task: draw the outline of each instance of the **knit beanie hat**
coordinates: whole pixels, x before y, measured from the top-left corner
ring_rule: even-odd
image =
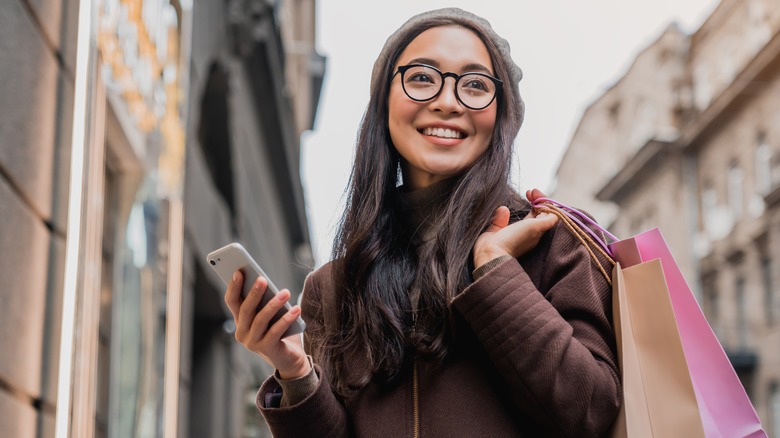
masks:
[[[458,8],[443,8],[418,14],[408,20],[388,38],[373,67],[371,81],[372,91],[381,74],[387,74],[383,70],[389,62],[393,51],[400,41],[408,39],[409,35],[418,25],[427,21],[441,19],[453,19],[456,23],[460,22],[472,27],[493,43],[497,50],[498,61],[504,63],[510,74],[510,78],[500,78],[504,83],[504,87],[508,87],[509,96],[517,101],[520,122],[522,121],[524,105],[520,96],[518,85],[523,76],[522,71],[511,58],[509,43],[495,32],[488,21],[481,17]]]

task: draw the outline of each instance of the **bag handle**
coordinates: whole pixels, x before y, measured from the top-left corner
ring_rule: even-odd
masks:
[[[599,231],[609,238],[614,242],[621,240],[601,226],[587,215],[576,209],[554,200],[544,197],[535,199],[532,203],[532,206],[536,207],[540,205],[551,205],[557,207],[563,212],[583,230],[590,234],[595,241],[607,252],[614,258],[614,255],[609,247],[607,242],[601,237],[597,236],[585,223]]]
[[[602,254],[613,267],[616,263],[613,257],[600,238],[596,237],[593,232],[579,221],[573,218],[564,210],[552,203],[543,202],[535,203],[534,208],[540,211],[544,211],[556,215],[562,222],[583,245],[610,286],[612,285],[611,279],[604,268],[601,262],[591,248],[592,247]],[[590,219],[589,222],[594,222]]]

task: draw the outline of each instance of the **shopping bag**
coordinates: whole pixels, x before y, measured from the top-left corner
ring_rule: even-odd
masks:
[[[633,437],[705,437],[697,401],[660,261],[654,260],[623,269],[618,262],[613,269],[613,315],[623,389],[624,401],[611,433],[614,438]]]
[[[637,431],[652,431],[644,384],[642,380],[639,355],[633,337],[633,325],[630,317],[625,283],[620,264],[616,263],[613,268],[612,281],[613,292],[612,296],[613,306],[613,324],[616,337],[617,354],[623,393],[623,403],[609,435],[613,438],[624,438],[629,436],[628,418],[631,418],[631,436],[649,436],[649,433],[642,433]]]
[[[537,199],[534,206],[546,208],[574,226],[573,232],[579,233],[584,244],[588,244],[621,264],[618,273],[656,259],[661,265],[668,296],[671,303],[690,377],[693,387],[704,432],[707,437],[763,437],[767,436],[745,391],[723,349],[705,318],[658,228],[640,234],[630,239],[619,240],[579,211],[548,199]],[[608,245],[604,236],[608,236],[616,242]],[[633,394],[625,394],[627,406]],[[640,362],[641,370],[647,369],[644,362]],[[599,236],[591,228],[604,233]],[[658,299],[665,294],[658,293]],[[616,426],[623,420],[618,419]]]

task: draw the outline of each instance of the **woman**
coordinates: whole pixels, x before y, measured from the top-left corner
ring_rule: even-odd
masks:
[[[278,370],[261,388],[256,402],[276,437],[385,436],[597,436],[606,433],[619,408],[620,393],[611,320],[611,289],[593,265],[586,251],[553,215],[537,214],[509,186],[512,142],[523,120],[523,104],[517,88],[522,73],[511,59],[508,46],[483,19],[458,9],[442,9],[414,16],[389,38],[373,68],[370,102],[362,122],[346,208],[330,263],[307,277],[301,308],[296,306],[269,329],[268,321],[291,295],[286,290],[259,312],[255,311],[266,282],[260,278],[247,298],[240,299],[241,273],[236,274],[225,296],[237,323],[236,339]],[[298,336],[281,339],[281,334],[300,313],[308,324],[303,346]],[[543,195],[538,190],[525,194],[531,200]]]

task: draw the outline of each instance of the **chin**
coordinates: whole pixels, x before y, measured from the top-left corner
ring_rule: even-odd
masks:
[[[441,170],[434,172],[429,172],[433,175],[439,180],[443,180],[451,178],[459,175],[463,173],[463,169],[448,169],[446,170]]]

